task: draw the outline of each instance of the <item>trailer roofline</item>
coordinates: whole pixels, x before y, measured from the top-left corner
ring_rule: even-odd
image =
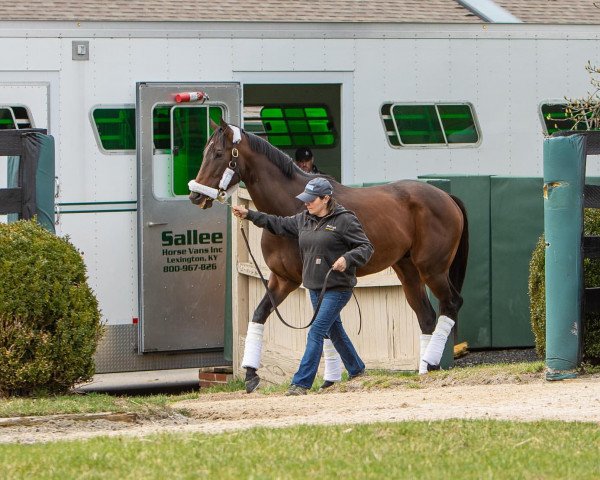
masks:
[[[441,38],[484,39],[508,38],[521,39],[598,39],[600,35],[600,24],[538,24],[510,23],[453,24],[415,23],[356,23],[260,22],[95,22],[41,21],[1,21],[0,26],[0,38],[197,38],[219,38],[306,39],[401,39],[410,38],[437,39]]]

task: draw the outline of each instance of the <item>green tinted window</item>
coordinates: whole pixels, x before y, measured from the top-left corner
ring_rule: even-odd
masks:
[[[223,108],[219,106],[208,106],[178,107],[170,105],[158,105],[153,110],[153,136],[154,148],[166,154],[172,153],[173,191],[174,195],[187,195],[189,191],[187,183],[196,176],[202,161],[203,151],[209,137],[212,133],[209,124],[209,117],[218,124],[223,116]],[[120,108],[98,108],[93,111],[92,115],[100,143],[103,149],[109,151],[123,151],[134,152],[136,148],[135,127],[135,107],[122,107]],[[2,128],[2,109],[0,109],[0,128]]]
[[[0,130],[11,129],[15,129],[16,127],[11,108],[0,108]]]
[[[21,129],[30,128],[32,127],[32,122],[28,111],[26,107],[20,106],[12,106],[13,113],[17,124],[17,128]]]
[[[393,146],[401,146],[400,141],[398,135],[398,133],[391,115],[391,110],[392,104],[384,104],[381,108],[381,118],[382,118],[389,143]]]
[[[200,168],[203,158],[203,152],[209,137],[213,133],[210,127],[209,117],[218,125],[223,115],[223,109],[218,106],[195,106],[189,107],[172,107],[172,145],[168,147],[172,149],[173,175],[173,194],[178,195],[185,195],[189,194],[188,182],[196,176]]]
[[[168,153],[171,148],[171,113],[170,115],[171,106],[158,106],[153,109],[153,143],[155,149],[164,151]]]
[[[131,107],[125,107],[105,108],[95,108],[92,113],[94,124],[101,147],[107,151],[123,151],[134,152],[136,148],[135,125],[135,108]],[[170,151],[171,140],[170,135],[170,112],[171,106],[156,106],[153,111],[153,124],[154,146],[157,150]]]
[[[580,123],[574,128],[574,122],[569,117],[566,111],[567,105],[565,104],[543,104],[541,108],[544,124],[547,133],[550,135],[557,131],[564,130],[579,130],[583,131],[588,130],[587,125]],[[592,113],[590,112],[587,116],[591,118]]]
[[[5,129],[21,129],[32,128],[32,122],[29,111],[26,107],[22,106],[8,105],[10,106],[0,106],[0,130]]]
[[[98,108],[92,111],[92,115],[100,143],[103,149],[108,151],[115,150],[121,151],[126,150],[134,151],[136,147],[135,134],[135,108]]]
[[[437,107],[446,138],[448,144],[470,144],[477,143],[478,139],[478,135],[471,110],[468,105],[438,105]]]
[[[380,111],[389,144],[396,147],[405,146],[419,146],[475,144],[480,140],[471,106],[467,104],[393,104],[389,103],[383,105]]]
[[[437,112],[434,106],[408,105],[395,105],[392,109],[392,115],[402,144],[434,144],[445,143]]]
[[[312,146],[329,147],[335,145],[337,138],[333,120],[326,106],[322,105],[312,106],[274,106],[248,107],[250,113],[244,118],[244,126],[247,131],[266,137],[269,142],[275,146],[283,148],[295,148],[303,146]]]

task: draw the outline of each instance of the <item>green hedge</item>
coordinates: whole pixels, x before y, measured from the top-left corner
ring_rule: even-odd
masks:
[[[102,328],[97,300],[87,284],[85,265],[80,254],[68,240],[57,237],[42,228],[34,221],[21,221],[9,224],[0,224],[0,395],[27,395],[37,393],[63,393],[76,383],[91,379],[95,370],[93,356],[102,333]]]
[[[535,340],[536,350],[540,357],[545,357],[546,338],[545,333],[546,328],[545,295],[545,241],[543,235],[539,240],[533,252],[530,264],[529,287],[530,309],[532,328]],[[589,313],[584,315],[583,324],[583,361],[592,364],[600,364],[600,314]],[[600,287],[600,260],[584,259],[584,281],[585,287]],[[587,208],[584,212],[584,235],[591,235],[600,236],[600,210]]]

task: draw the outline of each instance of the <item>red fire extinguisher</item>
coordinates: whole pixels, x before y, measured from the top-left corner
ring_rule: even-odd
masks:
[[[208,95],[204,92],[182,92],[184,93],[179,93],[175,95],[175,100],[177,103],[188,102],[203,102],[209,99]]]

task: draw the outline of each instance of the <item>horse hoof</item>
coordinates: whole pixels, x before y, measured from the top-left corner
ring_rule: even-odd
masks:
[[[246,391],[248,394],[253,392],[259,387],[260,381],[260,377],[257,375],[250,379],[245,381],[245,387]]]
[[[427,371],[435,371],[440,370],[440,365],[433,365],[427,364]]]

